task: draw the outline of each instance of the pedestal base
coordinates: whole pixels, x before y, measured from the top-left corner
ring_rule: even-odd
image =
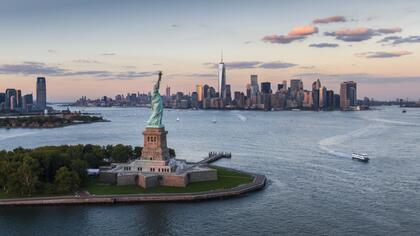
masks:
[[[143,133],[144,137],[144,144],[141,157],[140,159],[143,160],[167,161],[170,157],[169,152],[169,150],[167,146],[166,136],[168,132],[162,127],[163,128],[155,128],[147,127]]]

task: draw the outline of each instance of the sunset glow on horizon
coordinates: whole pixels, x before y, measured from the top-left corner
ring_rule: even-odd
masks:
[[[172,91],[193,92],[197,84],[208,84],[217,88],[217,68],[213,65],[218,63],[223,52],[227,75],[227,83],[232,85],[232,91],[244,91],[251,74],[257,74],[260,82],[268,81],[276,84],[298,78],[303,80],[305,89],[309,89],[312,82],[319,78],[325,86],[338,91],[340,81],[351,80],[357,81],[359,99],[365,96],[382,99],[408,98],[418,100],[420,84],[420,30],[418,26],[420,7],[420,1],[353,1],[349,2],[333,1],[218,1],[102,1],[4,0],[0,9],[0,26],[2,30],[2,42],[0,46],[0,91],[10,88],[21,89],[23,93],[35,93],[36,76],[47,77],[48,97],[50,102],[72,101],[82,96],[95,98],[106,95],[112,97],[130,92],[149,92],[157,77],[157,71],[163,70],[164,76],[161,92],[169,85]]]

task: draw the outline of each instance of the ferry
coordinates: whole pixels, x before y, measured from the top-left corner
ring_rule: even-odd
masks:
[[[368,155],[365,153],[352,153],[352,158],[353,160],[357,160],[363,162],[368,162],[369,160]]]

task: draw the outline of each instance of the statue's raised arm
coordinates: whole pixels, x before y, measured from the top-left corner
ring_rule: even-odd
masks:
[[[154,91],[152,92],[156,93],[159,93],[161,79],[162,77],[162,71],[159,71],[158,78],[158,80],[154,86]]]
[[[159,92],[160,84],[162,76],[162,72],[160,70],[159,72],[159,77],[154,87],[151,100],[151,113],[150,117],[148,121],[148,127],[157,128],[162,128],[165,126],[162,124],[163,110],[163,104],[162,99]]]

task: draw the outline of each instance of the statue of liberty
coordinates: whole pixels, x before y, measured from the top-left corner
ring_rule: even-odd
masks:
[[[147,127],[156,128],[162,128],[165,126],[162,124],[163,110],[163,104],[162,99],[159,92],[161,77],[162,77],[162,73],[163,72],[159,71],[159,77],[155,85],[154,86],[151,101],[151,110],[152,112],[148,121],[148,123]]]

